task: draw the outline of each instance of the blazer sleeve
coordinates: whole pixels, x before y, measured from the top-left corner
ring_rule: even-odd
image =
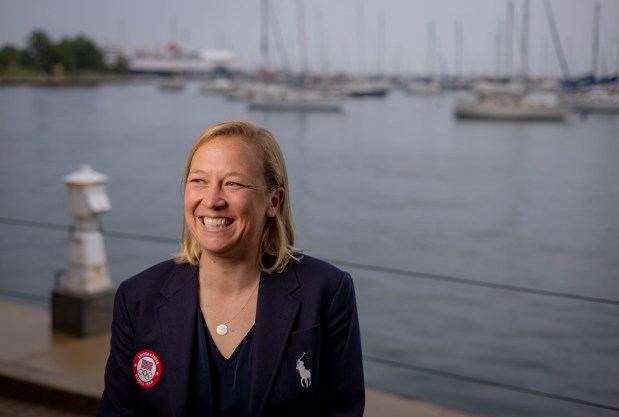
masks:
[[[328,311],[327,320],[327,326],[329,350],[329,387],[327,395],[327,417],[363,417],[365,402],[365,390],[362,353],[359,324],[353,282],[351,276],[344,272],[344,276],[336,292]]]
[[[122,283],[115,295],[110,354],[105,368],[105,387],[97,414],[102,417],[123,416],[134,416],[138,414],[135,405],[135,384],[132,372],[132,357],[134,338],[135,334],[125,300],[125,287]]]

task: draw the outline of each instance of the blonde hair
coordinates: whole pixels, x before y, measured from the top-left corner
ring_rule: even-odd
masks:
[[[294,231],[289,201],[288,178],[283,154],[276,140],[269,131],[250,122],[241,120],[234,120],[215,124],[207,128],[198,138],[190,150],[186,164],[182,184],[184,192],[191,166],[193,156],[200,147],[216,137],[237,137],[254,147],[257,153],[264,171],[264,178],[269,192],[282,186],[284,196],[276,214],[273,218],[268,218],[263,232],[259,250],[259,267],[266,272],[283,271],[291,260],[300,260],[299,249],[294,247]],[[180,264],[187,263],[198,266],[202,249],[188,229],[184,218],[181,240],[181,248],[174,256],[175,261]]]

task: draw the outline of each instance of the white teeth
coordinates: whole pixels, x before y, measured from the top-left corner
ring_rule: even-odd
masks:
[[[208,227],[215,228],[221,227],[225,227],[229,224],[225,218],[210,218],[204,217],[203,220],[204,225]]]

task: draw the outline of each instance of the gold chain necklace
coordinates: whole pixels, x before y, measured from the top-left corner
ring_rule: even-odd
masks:
[[[227,335],[228,331],[228,327],[227,325],[231,322],[237,317],[238,317],[248,304],[259,285],[259,279],[258,282],[252,291],[250,295],[245,303],[239,312],[235,313],[237,314],[229,320],[225,322],[218,325],[217,325],[216,329],[216,333],[221,336]]]

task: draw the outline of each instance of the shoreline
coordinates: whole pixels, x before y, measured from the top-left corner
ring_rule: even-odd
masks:
[[[41,74],[41,75],[0,76],[0,87],[5,86],[57,86],[61,87],[70,86],[95,86],[103,84],[123,84],[137,82],[142,82],[152,80],[154,76],[148,75],[105,74],[94,74],[72,75],[58,76]]]

